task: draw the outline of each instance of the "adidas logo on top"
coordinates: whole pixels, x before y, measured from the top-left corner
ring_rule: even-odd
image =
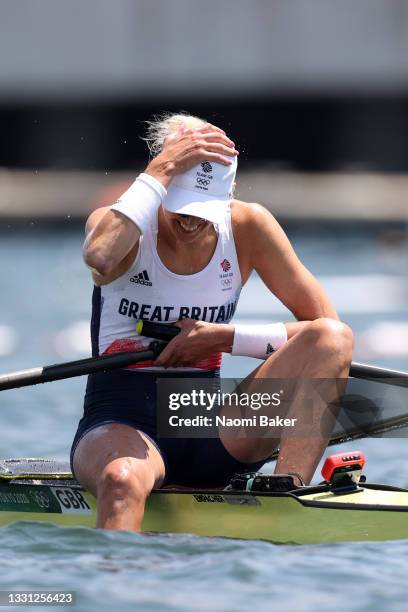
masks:
[[[130,282],[131,282],[147,286],[152,286],[152,283],[149,278],[148,274],[146,270],[145,270],[130,278]]]

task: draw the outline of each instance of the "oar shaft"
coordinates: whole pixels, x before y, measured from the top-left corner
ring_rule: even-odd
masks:
[[[98,357],[87,358],[80,360],[36,368],[0,375],[0,391],[80,376],[100,371],[105,371],[127,366],[137,362],[154,359],[163,348],[164,344],[152,341],[148,350],[140,352],[126,352]],[[388,369],[352,362],[349,376],[356,378],[370,380],[381,380],[385,383],[397,386],[408,387],[408,373],[400,371]]]
[[[0,391],[15,388],[33,385],[80,376],[100,371],[106,371],[130,365],[137,362],[153,360],[158,352],[152,349],[140,352],[127,352],[119,353],[58,364],[19,371],[0,376]]]
[[[394,386],[408,387],[408,373],[403,371],[393,370],[370,365],[352,362],[350,370],[350,377],[368,380],[380,380],[386,384],[390,384]]]

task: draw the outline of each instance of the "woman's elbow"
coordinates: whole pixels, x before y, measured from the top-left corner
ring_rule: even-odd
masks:
[[[83,258],[86,265],[90,270],[102,276],[106,276],[110,274],[114,268],[114,263],[110,257],[108,257],[99,251],[88,248],[85,248],[83,252]]]

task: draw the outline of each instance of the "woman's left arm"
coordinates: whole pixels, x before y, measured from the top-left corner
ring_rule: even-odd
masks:
[[[298,320],[306,323],[293,322],[285,323],[289,339],[310,321],[322,317],[339,319],[336,311],[325,291],[316,279],[299,260],[285,233],[276,220],[265,208],[253,204],[243,206],[238,213],[240,227],[234,232],[237,242],[238,251],[242,253],[247,264],[248,272],[255,269],[271,292],[291,311]],[[156,360],[155,365],[170,367],[192,364],[212,354],[216,351],[231,352],[234,336],[234,326],[230,324],[216,324],[186,319],[177,323],[182,332],[171,341]]]
[[[251,268],[255,269],[271,292],[288,308],[299,321],[310,321],[324,316],[339,320],[338,315],[328,295],[317,280],[298,258],[290,242],[282,228],[272,214],[260,205],[255,204],[249,207],[247,223],[248,229],[247,238],[251,251],[250,258]]]

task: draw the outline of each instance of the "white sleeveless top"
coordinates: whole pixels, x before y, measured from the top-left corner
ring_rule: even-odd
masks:
[[[218,225],[218,241],[211,260],[203,270],[191,275],[181,275],[174,273],[165,267],[157,252],[157,215],[149,228],[140,238],[138,253],[131,267],[120,277],[109,284],[94,288],[91,329],[92,344],[94,356],[125,351],[137,351],[146,349],[151,339],[139,336],[136,332],[136,321],[142,319],[157,322],[172,323],[184,318],[189,318],[216,323],[225,323],[230,321],[235,311],[241,290],[241,278],[231,224],[231,209],[227,206],[224,224]],[[215,370],[221,366],[221,353],[216,353],[190,367],[171,368],[175,371]],[[142,362],[131,367],[138,370],[159,371],[165,368],[152,367],[152,362]]]

